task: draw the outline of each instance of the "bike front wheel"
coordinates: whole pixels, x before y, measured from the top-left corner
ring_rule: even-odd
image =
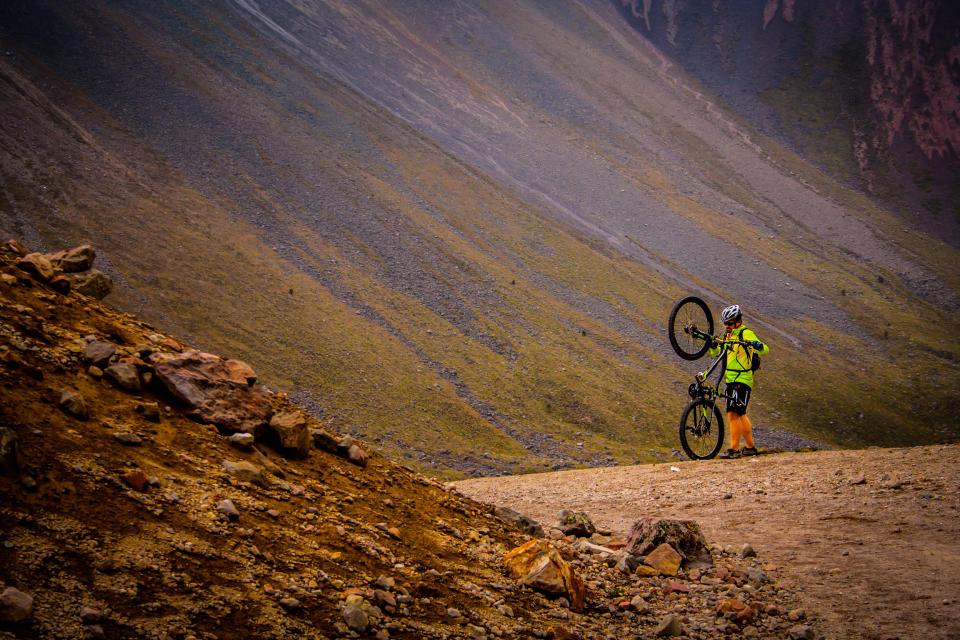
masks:
[[[682,358],[688,360],[695,360],[700,358],[708,351],[714,330],[714,321],[708,305],[701,299],[695,296],[689,296],[680,300],[671,311],[668,322],[668,338],[673,349]],[[709,340],[701,336],[710,336]]]
[[[714,401],[703,398],[698,398],[689,403],[682,415],[679,427],[679,437],[683,449],[690,459],[711,459],[718,454],[723,445],[724,433],[724,426],[722,414]]]

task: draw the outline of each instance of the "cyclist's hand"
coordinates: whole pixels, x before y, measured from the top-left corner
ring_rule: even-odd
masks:
[[[715,349],[719,347],[719,342],[715,339],[711,341],[711,345],[710,345],[712,349]]]
[[[756,340],[752,342],[752,346],[757,349],[763,349],[764,345],[761,341]]]

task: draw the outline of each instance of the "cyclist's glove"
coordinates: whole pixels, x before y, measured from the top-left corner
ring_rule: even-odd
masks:
[[[764,345],[761,341],[752,341],[752,346],[757,349],[763,349]]]

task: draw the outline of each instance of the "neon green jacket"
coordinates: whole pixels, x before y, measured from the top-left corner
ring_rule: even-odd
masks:
[[[754,384],[754,374],[751,370],[752,354],[755,352],[764,357],[770,353],[769,345],[763,343],[762,349],[756,349],[733,344],[727,354],[725,379],[726,383],[740,382],[752,388]],[[747,342],[760,340],[753,331],[741,326],[725,337]],[[708,354],[712,357],[717,357],[720,352],[720,347],[709,349]]]

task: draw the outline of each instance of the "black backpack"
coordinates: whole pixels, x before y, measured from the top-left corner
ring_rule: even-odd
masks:
[[[758,371],[761,367],[761,358],[755,349],[752,353],[750,371],[754,372]],[[740,332],[739,339],[743,340],[743,332],[747,329],[744,327]]]

